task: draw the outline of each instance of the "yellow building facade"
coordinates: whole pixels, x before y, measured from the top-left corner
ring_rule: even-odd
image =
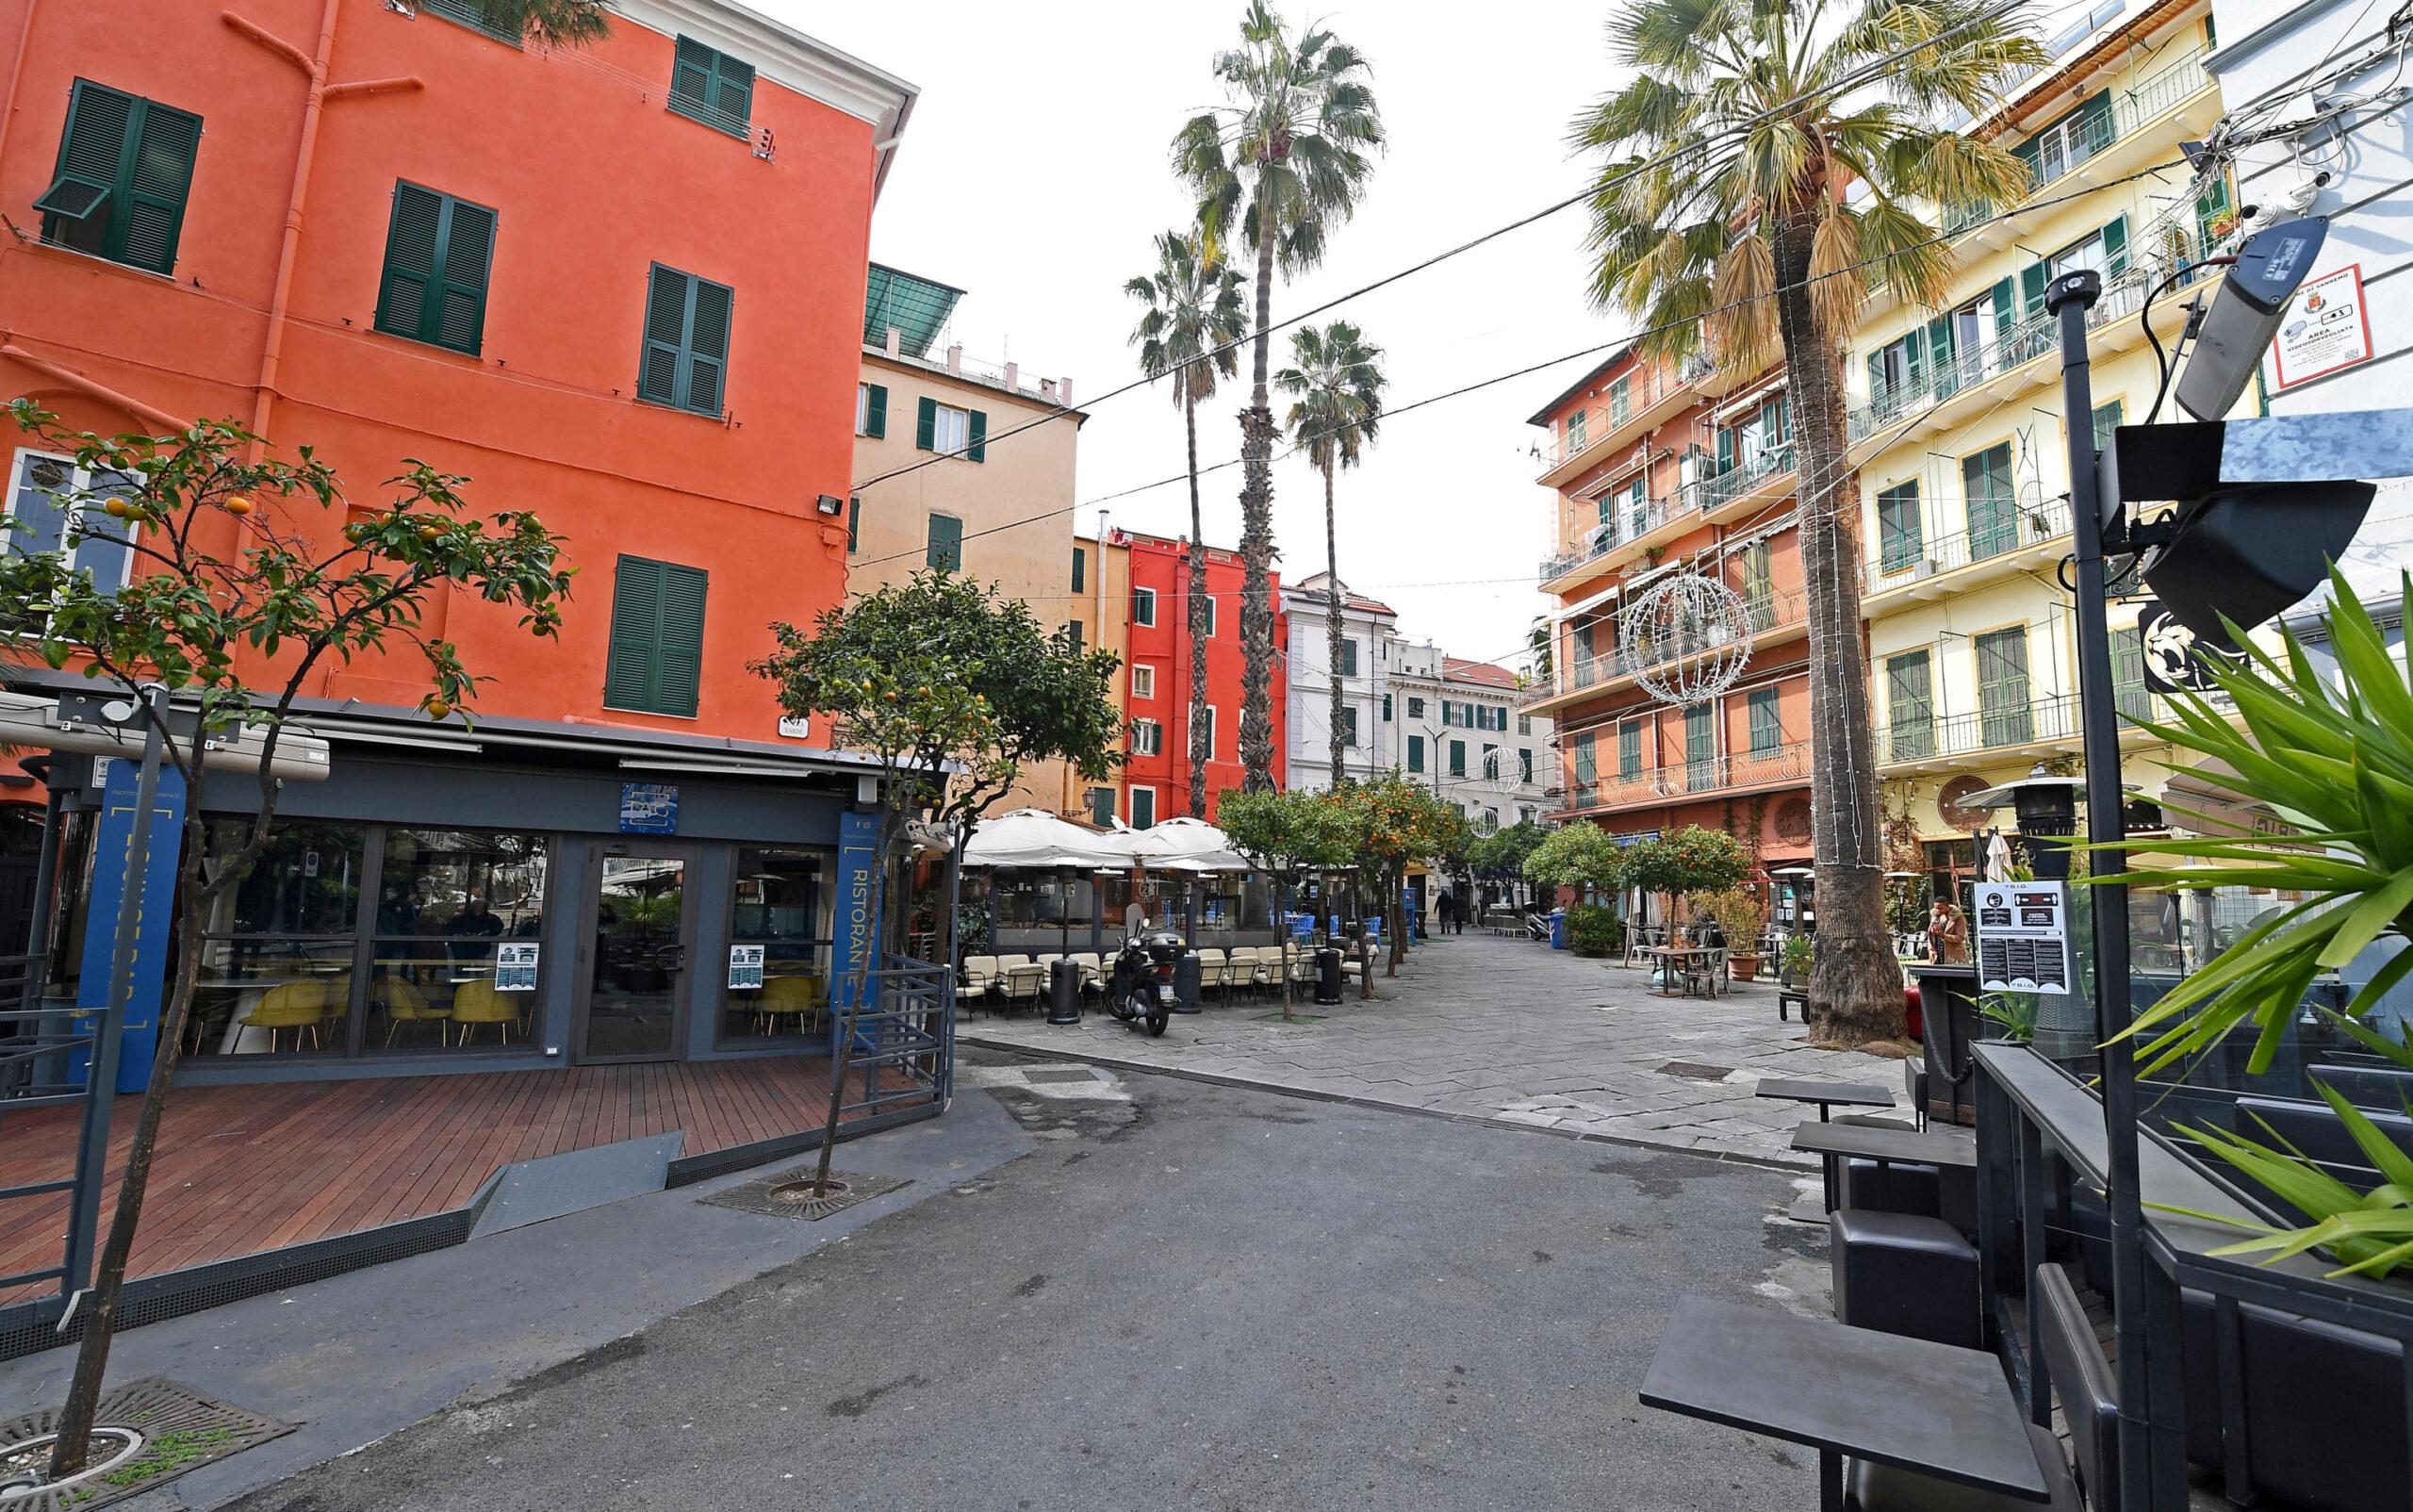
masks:
[[[2234,218],[2224,186],[2199,197],[2179,143],[2205,136],[2223,112],[2217,89],[2201,63],[2214,42],[2207,0],[2129,8],[2093,31],[2055,40],[2053,60],[2019,85],[1992,122],[1979,123],[2030,163],[2035,184],[2023,206],[1946,207],[1942,216],[1957,263],[1950,297],[1933,309],[1880,300],[1864,313],[1849,349],[1850,455],[1861,481],[1864,599],[1880,787],[1898,839],[1913,832],[1936,883],[1969,875],[1973,832],[1993,816],[1956,806],[1956,798],[2024,774],[2039,761],[2074,770],[2080,747],[2075,637],[2065,561],[2073,548],[2058,340],[2042,295],[2051,278],[2085,267],[2101,272],[2105,289],[2092,316],[2093,416],[2073,418],[2107,441],[2112,425],[2143,421],[2154,403],[2160,368],[2142,322],[2168,347],[2185,322],[2185,306],[2221,270],[2181,271],[2230,236]],[[2116,698],[2126,715],[2159,716],[2145,683],[2133,598],[2125,591],[2113,603]],[[2140,730],[2123,732],[2126,780],[2149,798],[2167,776]]]

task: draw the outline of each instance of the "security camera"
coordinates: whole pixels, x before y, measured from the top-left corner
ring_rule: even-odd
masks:
[[[2214,299],[2175,395],[2179,407],[2200,421],[2221,419],[2239,401],[2271,344],[2294,294],[2312,271],[2325,237],[2328,218],[2319,215],[2270,226],[2250,236],[2240,247]]]

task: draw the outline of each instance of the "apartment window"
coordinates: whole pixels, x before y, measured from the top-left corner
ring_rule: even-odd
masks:
[[[2099,452],[2109,450],[2113,443],[2113,434],[2123,422],[2124,402],[2116,397],[2108,403],[2095,406],[2092,412],[2092,435],[2093,448]]]
[[[1141,718],[1132,721],[1130,742],[1133,754],[1147,756],[1162,755],[1162,725],[1154,719]]]
[[[1741,594],[1747,609],[1750,627],[1754,633],[1765,633],[1773,629],[1776,621],[1772,567],[1772,543],[1763,538],[1743,549],[1738,559],[1741,581]]]
[[[750,105],[756,72],[752,66],[683,35],[677,40],[668,108],[699,123],[744,139],[749,135]]]
[[[1086,592],[1086,576],[1087,555],[1085,548],[1075,546],[1073,551],[1072,562],[1071,588],[1074,593]]]
[[[1359,743],[1359,710],[1353,705],[1344,707],[1341,711],[1341,724],[1342,743],[1345,748],[1355,748]]]
[[[1407,738],[1407,772],[1420,775],[1425,771],[1425,736],[1411,733]]]
[[[494,0],[420,0],[419,8],[475,30],[491,39],[517,48],[523,45],[522,20],[518,15],[499,16]]]
[[[1922,759],[1934,754],[1934,716],[1929,653],[1923,649],[1886,659],[1888,738],[1888,761]]]
[[[1153,699],[1156,695],[1156,669],[1152,665],[1135,664],[1131,668],[1131,687],[1132,697],[1137,699]]]
[[[1156,792],[1154,788],[1135,786],[1130,791],[1131,827],[1144,830],[1153,827],[1156,814]]]
[[[1085,647],[1085,628],[1082,622],[1077,619],[1064,623],[1063,632],[1072,652],[1076,656],[1083,653]]]
[[[2136,626],[2113,629],[2110,639],[2115,707],[2125,722],[2142,722],[2152,719],[2152,698],[2146,680],[2146,671],[2142,634]]]
[[[859,496],[850,496],[848,503],[847,523],[847,551],[850,555],[858,552],[862,501]]]
[[[1530,785],[1534,781],[1534,760],[1532,748],[1522,748],[1518,752],[1518,762],[1519,782]]]
[[[471,354],[479,353],[497,217],[494,210],[406,182],[398,182],[393,193],[388,239],[374,325],[375,330]]]
[[[79,78],[74,83],[53,181],[33,205],[43,214],[41,235],[44,241],[161,274],[172,271],[202,127],[202,117]]]
[[[1358,674],[1358,643],[1353,639],[1344,639],[1339,643],[1338,675],[1347,678],[1355,678]]]
[[[657,264],[651,270],[646,320],[646,335],[637,386],[639,400],[716,417],[723,411],[726,369],[733,312],[733,288]]]
[[[1628,720],[1620,723],[1618,730],[1618,775],[1621,780],[1631,780],[1638,777],[1643,769],[1642,751],[1643,725],[1639,720]]]
[[[1924,544],[1918,481],[1912,478],[1880,491],[1876,499],[1881,571],[1890,573],[1908,570],[1922,559]]]
[[[1519,714],[1517,717],[1517,732],[1520,735],[1529,735],[1533,734],[1532,720],[1530,715]]]
[[[1210,592],[1198,600],[1203,605],[1205,623],[1203,633],[1204,637],[1212,639],[1218,633],[1219,618],[1218,612],[1218,601]]]
[[[1426,716],[1426,706],[1425,699],[1420,697],[1410,696],[1407,700],[1407,717],[1412,720],[1421,719]]]
[[[1571,455],[1583,450],[1586,443],[1586,427],[1587,412],[1580,407],[1564,418],[1564,447],[1566,454]]]
[[[1914,328],[1904,337],[1871,353],[1867,358],[1872,403],[1881,403],[1911,388],[1923,373],[1924,331]]]
[[[871,438],[884,438],[888,396],[886,386],[864,383],[858,386],[858,402],[855,430],[857,435]]]
[[[2108,280],[2125,271],[2128,265],[2127,248],[2128,227],[2126,214],[2118,216],[2094,232],[2042,260],[2026,265],[2020,271],[2020,304],[2022,320],[2040,318],[2044,313],[2044,294],[2051,279],[2080,269],[2097,271]],[[2044,348],[2040,345],[2022,352],[2021,356],[2033,356]]]
[[[1086,793],[1086,807],[1092,823],[1102,829],[1110,829],[1115,815],[1115,791],[1110,787],[1097,786],[1089,788]]]
[[[1453,726],[1457,723],[1457,707],[1452,700],[1444,699],[1440,701],[1440,721],[1445,727]]]
[[[1382,715],[1384,722],[1393,722],[1393,695],[1387,693],[1382,696]]]
[[[687,717],[697,715],[708,573],[696,567],[623,555],[616,562],[603,703],[612,708]]]
[[[0,550],[10,553],[66,552],[70,568],[89,573],[97,591],[111,595],[129,581],[133,551],[123,526],[104,516],[89,527],[94,534],[74,538],[84,527],[84,509],[104,504],[111,498],[132,498],[140,489],[135,480],[116,473],[95,473],[76,466],[71,458],[23,451],[15,452],[5,511],[15,527],[8,532]]]
[[[1714,705],[1705,701],[1686,706],[1683,711],[1684,739],[1687,789],[1696,790],[1715,785],[1716,745]]]
[[[1625,538],[1631,539],[1646,533],[1650,527],[1647,492],[1647,472],[1637,472],[1630,481],[1600,495],[1598,505],[1599,524],[1605,529],[1599,534],[1599,544],[1603,546],[1617,537],[1618,528],[1623,524]]]
[[[1497,782],[1500,779],[1502,769],[1499,747],[1486,743],[1481,748],[1482,774],[1485,780]]]
[[[1751,691],[1747,698],[1750,754],[1756,756],[1770,754],[1778,750],[1782,743],[1780,704],[1778,688],[1770,687]]]
[[[1203,717],[1199,722],[1199,728],[1204,739],[1205,759],[1209,762],[1215,760],[1217,723],[1217,711],[1214,705],[1205,705],[1202,710]]]
[[[940,404],[936,400],[925,395],[918,400],[916,449],[946,455],[960,455],[977,463],[985,461],[986,412]]]
[[[1154,627],[1156,623],[1157,594],[1155,590],[1136,586],[1131,589],[1130,609],[1130,617],[1132,625],[1143,627]]]
[[[1631,384],[1629,375],[1621,375],[1611,382],[1608,391],[1610,423],[1614,428],[1623,426],[1631,417]]]
[[[2006,442],[1963,458],[1962,466],[1969,561],[1982,561],[2011,550],[2017,544],[2016,494],[2010,443]]]
[[[1448,742],[1448,775],[1461,778],[1467,775],[1467,749],[1465,741],[1453,739]]]
[[[2110,91],[2100,91],[2011,150],[2030,169],[2032,186],[2044,184],[2068,173],[2109,147],[2117,136]]]
[[[931,512],[927,517],[926,543],[926,567],[933,571],[957,572],[962,569],[962,521],[958,518]]]
[[[2026,627],[2018,626],[1975,636],[1974,647],[1978,674],[1981,741],[1986,748],[2023,744],[2034,739]]]
[[[1574,781],[1578,786],[1588,787],[1597,781],[1597,754],[1594,735],[1588,731],[1576,736],[1573,743],[1572,765]]]

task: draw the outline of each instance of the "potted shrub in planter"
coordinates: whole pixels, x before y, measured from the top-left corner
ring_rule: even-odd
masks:
[[[1782,944],[1780,964],[1780,980],[1781,985],[1789,989],[1807,982],[1814,961],[1814,945],[1811,937],[1805,934],[1796,933],[1785,937]]]
[[[1711,893],[1702,900],[1727,940],[1731,974],[1736,982],[1752,982],[1764,958],[1757,947],[1767,920],[1766,905],[1755,892],[1740,886]]]
[[[1599,959],[1621,955],[1624,945],[1625,927],[1612,909],[1598,906],[1578,906],[1568,910],[1566,924],[1571,949],[1579,956]]]

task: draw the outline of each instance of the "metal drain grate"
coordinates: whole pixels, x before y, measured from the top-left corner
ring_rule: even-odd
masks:
[[[1709,1081],[1720,1081],[1732,1074],[1733,1068],[1680,1060],[1667,1062],[1659,1068],[1660,1074],[1691,1079]]]
[[[1092,1072],[1087,1069],[1030,1069],[1023,1072],[1025,1081],[1036,1084],[1067,1084],[1094,1081],[1098,1079]]]
[[[817,1199],[780,1194],[782,1190],[812,1181],[813,1168],[802,1167],[740,1184],[699,1199],[703,1203],[781,1218],[816,1220],[910,1185],[911,1179],[831,1171],[831,1182],[844,1188]]]
[[[0,1499],[11,1512],[87,1512],[149,1490],[189,1471],[291,1432],[294,1426],[240,1408],[156,1376],[130,1383],[104,1394],[96,1417],[102,1427],[123,1426],[141,1436],[140,1449],[87,1477],[55,1487],[18,1490],[0,1473]],[[0,1424],[0,1456],[12,1447],[52,1433],[57,1410],[46,1408]]]

